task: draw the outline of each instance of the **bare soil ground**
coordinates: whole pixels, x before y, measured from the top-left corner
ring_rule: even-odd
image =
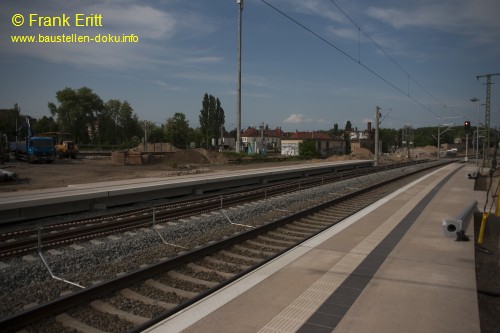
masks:
[[[227,158],[222,154],[201,149],[178,150],[167,145],[160,147],[148,147],[149,151],[162,151],[171,153],[165,156],[143,155],[143,164],[118,163],[109,158],[95,158],[59,159],[50,164],[30,164],[20,161],[12,161],[4,165],[0,165],[0,169],[16,172],[18,181],[0,182],[0,192],[21,191],[61,187],[65,187],[72,184],[78,184],[144,178],[159,178],[211,172],[222,172],[229,170],[247,169],[309,163],[319,163],[325,160],[275,162],[240,164],[229,164]],[[373,159],[373,154],[364,148],[348,156],[337,156],[327,159],[327,161],[362,159]]]
[[[227,170],[232,170],[278,166],[289,164],[300,164],[305,162],[296,162],[258,163],[235,165],[226,163],[211,163],[207,161],[197,161],[203,163],[181,162],[173,159],[157,161],[153,163],[138,165],[117,165],[112,163],[110,159],[85,159],[79,158],[73,160],[69,159],[57,160],[50,164],[29,164],[17,161],[13,161],[0,166],[0,168],[17,173],[17,180],[13,181],[0,182],[0,192],[21,191],[63,187],[73,184],[79,184],[142,178],[160,178],[211,172],[223,172]]]

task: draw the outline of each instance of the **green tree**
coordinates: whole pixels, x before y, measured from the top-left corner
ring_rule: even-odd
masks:
[[[321,157],[321,156],[320,152],[318,152],[315,146],[315,141],[308,139],[309,140],[305,140],[300,143],[299,144],[299,156],[305,158],[317,158]]]
[[[351,152],[350,136],[349,132],[344,132],[343,135],[345,143],[345,155],[349,155]]]
[[[206,143],[207,135],[206,131],[204,134],[203,131],[202,132],[201,127],[199,127],[195,129],[192,129],[190,137],[192,138],[195,143],[197,147],[206,147]]]
[[[165,130],[165,125],[163,124],[160,126],[155,126],[155,127],[151,129],[151,132],[149,136],[149,139],[154,142],[162,142],[169,141],[166,139]]]
[[[398,138],[399,139],[398,131],[394,129],[391,129],[379,128],[379,138],[382,142],[382,152],[385,153],[389,153],[394,151],[392,150],[400,145]]]
[[[0,109],[0,132],[7,134],[9,140],[14,140],[16,133],[16,123],[18,127],[24,120],[20,112],[21,111],[17,103],[16,103],[13,108],[9,109]]]
[[[150,136],[153,131],[154,133],[154,130],[156,126],[153,122],[145,120],[144,120],[140,122],[140,124],[142,131],[142,136],[143,140],[142,141],[143,143],[150,142]]]
[[[105,103],[103,112],[100,113],[98,117],[99,129],[100,134],[103,141],[116,144],[120,143],[124,143],[130,140],[134,136],[140,137],[142,133],[141,127],[138,119],[129,103],[126,101],[122,102],[118,100],[112,99]]]
[[[333,128],[328,131],[327,133],[330,137],[334,138],[339,136],[341,133],[341,131],[339,129],[339,124],[335,123],[334,125],[333,123]]]
[[[182,113],[175,113],[173,117],[167,119],[165,126],[166,137],[168,141],[178,148],[187,148],[189,145],[191,140],[189,123],[184,114]]]
[[[200,126],[200,131],[206,135],[204,140],[206,146],[210,145],[211,138],[219,138],[220,130],[221,126],[223,126],[225,122],[225,115],[219,99],[205,93],[202,103],[202,108],[200,112],[199,118]]]
[[[345,131],[351,131],[352,129],[352,125],[350,121],[348,120],[346,123],[345,127]]]
[[[123,140],[130,140],[131,137],[136,136],[140,138],[142,131],[138,117],[134,112],[133,108],[131,106],[128,101],[124,101],[121,105],[119,112],[118,118],[118,122],[119,136]]]
[[[58,125],[52,117],[43,116],[43,117],[34,123],[33,128],[33,132],[36,133],[55,132],[59,131]]]
[[[336,124],[335,122],[334,127],[332,132],[333,136],[338,136],[340,134],[339,127],[337,123]]]
[[[74,90],[68,87],[56,93],[56,98],[59,103],[58,107],[52,102],[48,102],[48,107],[52,115],[56,117],[62,131],[70,133],[78,143],[81,139],[82,142],[95,141],[98,128],[97,116],[104,109],[104,104],[101,98],[90,89],[86,87],[79,88],[78,90]]]

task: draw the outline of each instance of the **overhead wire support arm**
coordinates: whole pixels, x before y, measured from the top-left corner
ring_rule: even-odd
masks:
[[[481,78],[486,77],[486,91],[485,114],[485,122],[486,140],[488,148],[488,153],[486,156],[486,160],[483,160],[483,166],[486,166],[486,164],[489,164],[489,157],[490,135],[490,111],[491,89],[491,77],[494,76],[500,75],[500,73],[489,73],[491,74],[480,75],[476,76],[477,80]]]

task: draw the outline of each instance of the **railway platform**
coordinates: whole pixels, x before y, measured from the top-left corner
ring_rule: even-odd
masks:
[[[474,190],[474,181],[468,178],[462,164],[450,164],[400,189],[263,266],[251,274],[227,286],[216,293],[149,329],[148,333],[171,332],[369,332],[480,332],[480,327],[475,272],[474,227],[472,214],[463,213],[469,207],[484,207],[487,193]],[[447,229],[446,221],[456,221],[458,216],[463,216],[463,228],[471,241],[456,241],[456,236]]]
[[[357,160],[353,161],[344,161],[315,163],[298,165],[251,169],[240,171],[230,171],[174,177],[130,179],[118,181],[101,182],[86,184],[72,184],[65,187],[37,190],[0,193],[0,224],[36,219],[57,215],[94,211],[151,200],[155,200],[190,195],[200,195],[207,192],[226,189],[231,187],[250,186],[286,180],[299,179],[314,176],[329,175],[359,168],[369,167],[373,165],[373,160]]]

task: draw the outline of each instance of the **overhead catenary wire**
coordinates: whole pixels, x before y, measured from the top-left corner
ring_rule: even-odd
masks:
[[[377,72],[361,61],[361,56],[359,55],[357,59],[330,41],[283,11],[265,0],[259,0],[272,9],[297,25],[339,52],[349,59],[358,64],[366,70],[371,73],[403,95],[407,97],[418,105],[438,118],[441,116],[416,98],[409,94],[409,89],[406,91],[387,79],[381,74]],[[351,18],[337,4],[330,0],[358,29],[360,31],[390,59],[401,71],[407,75],[407,77],[413,81],[429,96],[444,107],[449,109],[445,104],[441,102],[431,94],[407,72],[407,71],[378,44]],[[459,114],[459,113],[450,109],[452,112]]]
[[[446,104],[442,102],[438,99],[426,89],[411,75],[401,65],[379,44],[352,19],[334,0],[329,1],[340,11],[341,11],[344,16],[347,17],[350,22],[369,40],[397,67],[406,75],[408,79],[415,83],[419,88],[435,101],[443,107],[448,109],[452,112],[456,114],[461,114],[454,110],[449,108]],[[408,82],[408,90],[407,94],[409,97],[410,93],[409,80]]]

